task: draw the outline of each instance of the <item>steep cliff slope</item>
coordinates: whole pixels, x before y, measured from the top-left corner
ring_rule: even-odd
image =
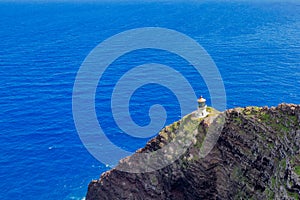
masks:
[[[91,181],[88,188],[86,200],[111,199],[193,199],[299,199],[300,187],[300,105],[286,104],[281,104],[277,107],[267,108],[251,107],[230,109],[223,113],[225,122],[220,130],[217,142],[207,156],[201,158],[201,145],[210,125],[207,120],[198,120],[197,127],[196,140],[192,142],[187,151],[171,164],[161,169],[146,173],[129,173],[114,169],[102,174],[100,180]],[[163,129],[157,137],[149,141],[147,145],[136,153],[155,151],[165,145],[177,134],[181,120]],[[120,165],[130,162],[130,158],[122,160]]]

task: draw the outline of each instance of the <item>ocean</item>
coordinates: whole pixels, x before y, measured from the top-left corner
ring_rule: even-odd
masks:
[[[214,61],[220,72],[226,92],[227,108],[242,107],[250,105],[263,106],[275,106],[283,102],[300,104],[300,3],[296,1],[283,2],[277,1],[254,2],[248,1],[191,1],[187,2],[175,1],[140,2],[136,1],[90,2],[19,2],[0,2],[0,135],[0,199],[83,199],[86,193],[88,184],[92,179],[98,179],[100,174],[111,167],[95,159],[87,150],[79,138],[72,115],[72,97],[73,87],[77,72],[85,58],[96,45],[114,35],[130,29],[146,27],[161,27],[175,30],[185,34],[201,44]],[[173,67],[187,78],[198,96],[203,95],[210,106],[211,101],[208,89],[201,76],[195,76],[194,70],[187,61],[169,52],[152,49],[145,49],[132,52],[118,58],[103,76],[104,83],[98,85],[95,103],[97,117],[108,138],[116,145],[131,152],[144,146],[151,137],[137,138],[126,135],[118,128],[112,116],[110,100],[114,85],[129,68],[146,63],[160,63]],[[140,88],[133,94],[130,104],[131,117],[140,127],[149,124],[150,119],[147,113],[151,105],[159,104],[164,106],[168,115],[165,125],[180,119],[180,105],[170,90],[157,84],[151,83]],[[103,149],[104,154],[110,150]]]

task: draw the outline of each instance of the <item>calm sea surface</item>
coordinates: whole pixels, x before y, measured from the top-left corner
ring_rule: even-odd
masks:
[[[287,102],[300,104],[300,3],[256,3],[238,2],[230,3],[209,1],[200,3],[88,3],[0,3],[0,159],[0,199],[82,199],[85,195],[89,181],[98,178],[102,172],[109,169],[90,155],[81,142],[75,128],[72,113],[72,91],[76,74],[83,60],[96,45],[110,36],[129,29],[143,27],[163,27],[176,30],[193,38],[205,48],[217,65],[222,76],[226,91],[228,108],[247,105],[274,106],[282,102]],[[168,52],[150,49],[133,52],[120,57],[102,77],[106,82],[97,90],[96,101],[97,116],[109,138],[117,145],[131,152],[144,145],[148,138],[139,139],[124,135],[116,126],[110,110],[110,97],[114,85],[126,70],[140,64],[155,62],[171,66],[185,76],[191,83],[198,96],[205,95],[210,103],[209,92],[201,77],[194,76],[194,71],[185,60]],[[164,105],[168,114],[167,124],[179,119],[179,105],[171,91],[156,84],[148,84],[137,90],[132,97],[131,106],[131,115],[137,124],[144,125],[149,124],[149,118],[146,114],[150,106],[157,103]]]

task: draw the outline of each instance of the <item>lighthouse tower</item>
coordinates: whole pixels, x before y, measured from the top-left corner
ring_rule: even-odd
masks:
[[[197,100],[198,104],[197,117],[199,118],[203,118],[207,116],[209,114],[206,110],[207,107],[206,102],[206,98],[205,100],[202,96]]]

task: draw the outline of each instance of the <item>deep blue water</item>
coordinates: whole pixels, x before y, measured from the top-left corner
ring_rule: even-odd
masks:
[[[115,34],[129,29],[143,27],[163,27],[176,30],[186,34],[200,43],[214,60],[222,76],[226,91],[228,108],[247,105],[274,106],[282,102],[300,103],[300,4],[296,2],[292,3],[256,3],[238,2],[230,3],[209,1],[201,3],[182,3],[178,2],[148,3],[0,3],[0,135],[0,199],[80,199],[84,197],[90,180],[98,178],[101,173],[109,168],[91,156],[81,142],[75,128],[72,113],[72,90],[77,71],[87,55],[98,43]],[[210,98],[206,86],[201,78],[193,75],[193,70],[186,61],[167,52],[148,49],[137,51],[119,58],[108,71],[105,84],[97,89],[96,106],[98,119],[102,119],[102,125],[110,139],[122,148],[132,151],[143,146],[147,139],[139,140],[125,136],[115,126],[110,110],[110,98],[113,82],[118,80],[126,68],[153,61],[171,66],[185,75],[193,85],[197,95],[205,95],[210,103]],[[132,98],[131,114],[136,123],[142,125],[149,123],[149,117],[145,114],[151,105],[158,103],[164,105],[168,114],[166,125],[180,118],[179,105],[171,91],[156,84],[148,84],[136,91]]]

